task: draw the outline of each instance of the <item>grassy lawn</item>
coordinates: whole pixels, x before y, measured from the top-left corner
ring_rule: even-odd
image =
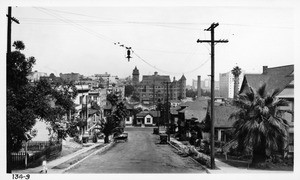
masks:
[[[63,145],[60,157],[62,157],[73,153],[81,149],[82,149],[82,147],[76,148],[71,147],[69,146],[65,146]]]
[[[88,151],[73,158],[61,164],[54,167],[52,168],[55,169],[64,169],[77,162],[84,158],[93,152],[105,146],[105,144],[103,144],[93,149],[88,150]]]
[[[216,158],[225,163],[234,167],[243,168],[249,168],[249,164],[251,163],[251,159],[248,159],[240,160],[236,157],[232,156],[228,156],[228,159],[226,160],[224,155],[218,154],[216,154]],[[293,161],[290,159],[284,162],[278,163],[267,162],[267,166],[266,170],[283,171],[293,171]]]

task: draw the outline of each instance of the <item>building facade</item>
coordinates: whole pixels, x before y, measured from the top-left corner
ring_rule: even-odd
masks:
[[[136,94],[139,98],[141,103],[146,104],[155,104],[159,101],[165,101],[167,96],[167,83],[168,85],[168,90],[169,100],[173,100],[184,99],[186,98],[186,79],[184,75],[178,80],[176,80],[174,76],[172,83],[170,80],[170,77],[167,75],[160,75],[156,72],[152,75],[143,75],[142,79],[143,80],[139,82],[139,72],[137,68],[135,67],[133,71],[133,84],[136,90]]]
[[[231,74],[231,70],[230,72],[224,73],[220,73],[219,76],[219,84],[220,96],[226,98],[233,98],[234,94],[234,77],[232,73]],[[239,77],[239,85],[238,90],[240,90],[244,75],[245,71],[242,71]]]

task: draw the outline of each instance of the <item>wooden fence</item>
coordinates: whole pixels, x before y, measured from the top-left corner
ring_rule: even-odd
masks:
[[[45,160],[50,160],[60,155],[60,153],[62,149],[62,144],[61,143],[57,144],[51,145],[50,144],[47,146],[42,146],[46,148],[42,149],[39,147],[40,148],[36,148],[39,146],[31,146],[35,148],[32,149],[41,149],[41,150],[34,152],[34,153],[31,157],[27,152],[27,167],[35,167],[41,165],[42,161]],[[22,152],[14,153],[10,154],[12,155],[12,166],[14,169],[25,168],[25,153],[23,150]]]

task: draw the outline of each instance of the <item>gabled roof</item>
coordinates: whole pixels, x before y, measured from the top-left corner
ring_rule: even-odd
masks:
[[[266,74],[270,75],[274,75],[278,76],[278,75],[282,76],[286,76],[293,75],[294,69],[294,65],[287,65],[285,66],[280,66],[271,68],[267,68],[267,70]]]
[[[196,120],[201,121],[205,119],[207,112],[208,101],[205,99],[200,99],[202,100],[198,100],[191,102],[186,102],[181,104],[181,109],[178,110],[179,113],[184,113],[185,119],[198,119]]]
[[[160,117],[160,112],[158,111],[143,111],[137,114],[136,115],[137,118],[143,118],[149,114],[150,115],[153,117]]]
[[[220,128],[228,128],[232,127],[232,126],[235,121],[236,120],[232,120],[234,119],[229,120],[230,115],[233,113],[239,111],[237,110],[239,109],[234,106],[215,106],[214,112],[215,110],[215,116],[214,123],[215,127]]]
[[[283,66],[271,68],[266,69],[266,72],[262,74],[245,74],[244,77],[242,85],[240,90],[240,94],[246,91],[251,87],[255,90],[256,90],[264,83],[266,83],[266,90],[268,94],[272,93],[275,89],[279,89],[279,92],[281,92],[294,80],[293,71],[294,73],[294,68],[293,64],[288,66]]]

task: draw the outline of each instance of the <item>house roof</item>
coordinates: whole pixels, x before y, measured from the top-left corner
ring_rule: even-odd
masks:
[[[180,105],[183,109],[179,109],[178,112],[183,113],[184,113],[185,119],[190,119],[195,118],[199,121],[201,121],[205,119],[207,111],[208,101],[205,99],[201,99],[191,102],[186,102]]]
[[[235,121],[236,120],[229,120],[230,115],[233,113],[238,111],[238,108],[234,106],[216,106],[215,104],[214,109],[215,116],[214,122],[214,126],[217,128],[228,128],[232,127],[232,126]],[[210,111],[208,111],[208,114],[210,114]]]
[[[185,113],[185,119],[189,120],[192,119],[196,119],[200,122],[201,122],[205,119],[207,112],[207,110],[205,109],[201,110],[186,110]]]
[[[293,74],[294,70],[294,66],[292,65],[288,65],[290,66],[283,66],[272,68],[268,68],[265,73],[261,74],[245,74],[240,93],[246,92],[248,88],[251,87],[255,90],[256,90],[264,83],[266,83],[266,89],[267,93],[271,94],[275,89],[279,89],[279,92],[281,92],[288,86],[293,82],[294,78]]]
[[[159,84],[163,82],[170,82],[170,77],[166,75],[143,75],[143,78],[141,82],[139,83],[142,84],[152,84],[154,83],[158,85]]]
[[[149,114],[153,117],[160,117],[160,112],[158,111],[143,111],[137,114],[136,115],[137,118],[143,118],[147,115]]]
[[[193,110],[206,109],[208,105],[208,100],[206,99],[201,99],[194,101],[190,101],[183,103],[182,103],[178,106],[182,107],[186,107],[184,109],[180,110],[180,112],[184,112],[184,110]]]

